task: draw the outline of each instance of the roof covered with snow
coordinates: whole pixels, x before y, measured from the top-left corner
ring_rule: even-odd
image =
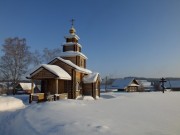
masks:
[[[90,74],[89,74],[83,77],[83,82],[86,83],[93,83],[97,81],[99,74],[100,73],[92,73]]]
[[[49,71],[55,75],[60,79],[69,80],[71,80],[71,76],[64,70],[60,67],[55,65],[41,64],[38,68],[34,69],[30,74],[30,78],[39,72],[44,68]]]
[[[128,87],[126,86],[139,86],[138,82],[133,78],[126,78],[122,79],[117,79],[112,83],[111,87],[113,88],[120,89],[124,89]],[[136,83],[135,85],[133,82],[134,80]]]
[[[80,39],[77,35],[73,33],[74,34],[70,34],[66,36],[64,36],[65,39],[70,38],[76,38],[78,41]]]
[[[144,87],[152,87],[151,82],[150,82],[146,80],[137,80],[138,83]]]
[[[64,62],[65,63],[74,68],[78,71],[83,73],[87,73],[88,74],[93,72],[89,70],[78,66],[69,60],[66,60],[60,57],[56,57],[58,58],[54,58]]]
[[[61,45],[63,46],[70,46],[76,44],[80,47],[82,48],[81,44],[73,42],[66,42]]]
[[[67,52],[62,52],[60,55],[60,57],[68,57],[81,56],[85,58],[86,59],[88,59],[83,53],[74,51],[65,51]]]
[[[31,83],[19,83],[19,84],[22,88],[24,90],[31,90]],[[33,84],[34,86],[35,88],[35,84]]]

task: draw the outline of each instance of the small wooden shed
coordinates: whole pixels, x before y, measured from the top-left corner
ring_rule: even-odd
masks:
[[[98,97],[100,97],[100,83],[101,79],[99,73],[92,73],[90,74],[89,74],[83,77],[83,88],[82,95],[85,96],[91,96],[95,99]]]

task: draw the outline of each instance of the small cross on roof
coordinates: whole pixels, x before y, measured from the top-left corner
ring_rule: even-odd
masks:
[[[74,21],[76,20],[72,19],[70,20],[72,25],[73,27],[74,25]]]

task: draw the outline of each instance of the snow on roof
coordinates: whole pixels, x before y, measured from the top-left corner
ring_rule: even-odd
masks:
[[[44,68],[54,74],[60,79],[69,80],[71,80],[71,76],[64,70],[60,67],[55,65],[42,64],[38,67],[40,68],[35,69],[30,75],[31,77],[38,72],[42,70],[42,68]]]
[[[132,86],[140,86],[137,84],[130,84],[134,81],[132,80],[136,80],[133,78],[126,78],[124,79],[117,79],[112,83],[111,87],[114,88],[121,89],[125,89],[126,87],[131,85]]]
[[[85,73],[89,73],[88,74],[93,72],[89,70],[78,66],[70,61],[71,60],[66,60],[60,57],[57,57],[58,60],[62,61],[67,64],[71,66],[72,67],[73,67],[78,71]]]
[[[136,81],[144,87],[152,87],[151,82],[150,82],[146,80],[138,80]]]
[[[96,82],[99,75],[99,73],[92,73],[90,74],[89,74],[83,77],[83,82],[86,83],[92,83]]]
[[[31,83],[19,83],[19,84],[22,88],[24,90],[31,90]],[[35,88],[35,84],[33,84],[34,86]]]
[[[88,59],[83,53],[74,51],[65,51],[67,52],[63,52],[59,55],[62,57],[67,57],[80,56],[85,57],[83,58]]]
[[[168,82],[165,82],[165,88],[180,88],[180,80],[165,80]]]
[[[67,36],[63,37],[66,38],[76,38],[78,41],[80,39],[77,35],[73,33],[74,34],[71,34]]]
[[[66,42],[61,45],[63,46],[68,46],[76,44],[80,47],[82,48],[81,44],[73,42]]]

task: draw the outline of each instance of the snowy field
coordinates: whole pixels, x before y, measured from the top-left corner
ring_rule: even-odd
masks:
[[[25,96],[16,96],[15,98],[7,97],[0,97],[0,101],[2,101],[5,103],[0,103],[0,107],[10,100],[16,102],[17,102],[17,109],[13,108],[12,109],[8,108],[0,110],[0,135],[68,135],[180,135],[180,92],[165,92],[165,94],[158,92],[151,92],[147,93],[103,93],[99,100],[64,100],[52,102],[41,103],[37,104],[36,103],[29,105],[27,102],[29,97]],[[18,103],[21,99],[24,103],[24,105]]]

